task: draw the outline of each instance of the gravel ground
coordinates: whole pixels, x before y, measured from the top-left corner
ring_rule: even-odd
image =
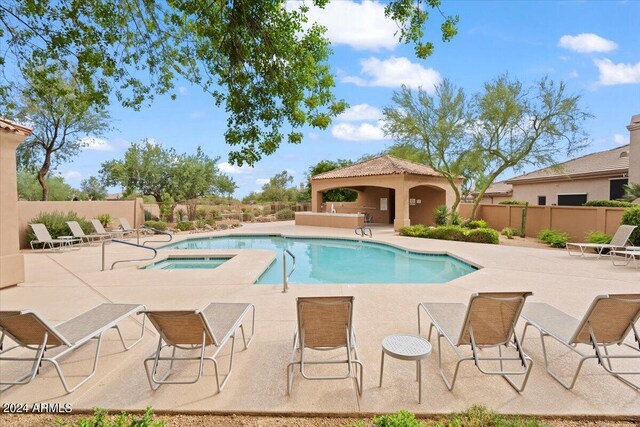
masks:
[[[360,420],[359,418],[335,418],[299,417],[238,416],[234,415],[226,416],[202,415],[157,415],[153,419],[165,421],[167,427],[221,426],[226,427],[321,427],[348,426]],[[61,419],[65,422],[73,425],[83,415],[67,415],[63,416],[38,414],[2,414],[0,418],[0,427],[38,427],[53,426],[56,420]],[[640,425],[638,421],[573,420],[563,419],[550,419],[544,421],[549,425],[555,427],[630,427]],[[437,419],[427,419],[425,421],[435,423]],[[365,425],[370,426],[370,421]]]

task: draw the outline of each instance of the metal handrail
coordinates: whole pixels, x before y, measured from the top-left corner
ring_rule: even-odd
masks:
[[[118,243],[140,248],[153,251],[153,256],[149,258],[144,258],[123,260],[119,260],[112,263],[110,270],[113,270],[114,266],[119,263],[128,262],[149,261],[154,259],[157,255],[157,251],[155,248],[142,245],[121,240],[115,239],[102,241],[102,266],[101,271],[105,271],[105,244],[111,242]]]
[[[288,280],[295,270],[296,266],[296,259],[295,255],[291,253],[288,249],[283,249],[283,255],[282,253],[283,261],[283,293],[286,293],[288,290]],[[287,275],[287,263],[286,254],[289,254],[293,261],[293,265],[291,270]]]
[[[148,240],[142,243],[142,246],[146,246],[148,242],[149,243],[167,243],[172,241],[173,237],[171,233],[147,226],[143,225],[137,229],[137,244],[140,244],[140,229],[150,230],[156,235],[164,235],[169,236],[169,240]]]

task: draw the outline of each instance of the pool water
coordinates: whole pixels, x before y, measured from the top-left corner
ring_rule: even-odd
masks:
[[[193,257],[187,258],[175,258],[171,257],[154,263],[143,268],[146,269],[176,270],[187,269],[214,269],[226,262],[230,258],[210,258],[206,257],[194,258]]]
[[[296,258],[296,267],[289,280],[289,284],[401,284],[444,283],[476,271],[476,267],[448,255],[421,254],[400,249],[381,243],[341,239],[307,238],[255,235],[239,235],[233,236],[206,238],[196,238],[174,243],[163,247],[173,249],[265,249],[275,251],[276,257],[274,261],[255,283],[258,284],[281,284],[283,280],[282,254],[284,249],[289,250]],[[292,261],[287,254],[287,269],[291,271]]]

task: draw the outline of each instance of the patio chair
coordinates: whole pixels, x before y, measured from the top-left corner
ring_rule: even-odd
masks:
[[[67,224],[72,233],[75,238],[79,238],[80,240],[89,244],[94,241],[100,241],[104,239],[110,238],[110,236],[106,234],[92,233],[94,234],[85,234],[79,223],[76,221],[67,221]]]
[[[359,358],[356,343],[355,331],[352,325],[354,296],[333,296],[331,297],[297,297],[297,326],[294,334],[293,345],[290,361],[287,367],[287,393],[291,392],[293,381],[294,366],[299,364],[302,377],[311,380],[334,379],[346,379],[354,376],[358,391],[362,396],[363,386],[363,366]],[[344,375],[332,376],[309,376],[305,370],[307,365],[324,365],[326,364],[347,364],[347,371]],[[346,360],[323,361],[307,359],[307,350],[329,351],[343,348],[346,350]],[[300,358],[296,358],[298,351]]]
[[[43,251],[48,247],[52,250],[56,249],[56,248],[60,249],[64,246],[68,246],[76,242],[81,242],[81,239],[71,238],[67,239],[55,238],[57,239],[52,238],[48,230],[44,224],[29,224],[33,231],[36,237],[35,239],[30,241],[30,246],[33,251],[35,245],[41,244]]]
[[[640,375],[640,370],[630,371],[618,371],[614,370],[611,363],[612,359],[635,359],[640,363],[640,336],[635,324],[640,317],[640,294],[613,294],[597,296],[591,304],[581,320],[577,319],[550,305],[542,303],[529,303],[524,309],[521,315],[526,321],[522,337],[523,343],[528,326],[532,326],[540,332],[541,343],[547,372],[563,386],[567,389],[573,389],[583,363],[588,359],[597,359],[598,363],[607,372],[638,391],[639,387],[620,375]],[[550,337],[580,356],[580,362],[570,382],[564,380],[550,368],[544,337]],[[635,355],[610,355],[607,347],[615,344],[619,346],[624,345],[639,353]],[[634,346],[623,341],[633,329],[636,345]],[[582,344],[592,347],[593,353],[589,354],[581,351],[578,346]]]
[[[586,249],[592,249],[596,251],[599,259],[602,256],[604,251],[608,251],[618,249],[623,249],[630,244],[630,237],[637,226],[627,225],[620,225],[611,240],[609,244],[583,243],[567,243],[566,247],[569,255],[574,256],[584,256]],[[572,253],[571,248],[573,247],[579,249],[581,253]]]
[[[205,359],[212,361],[214,366],[217,390],[221,391],[230,377],[232,371],[236,332],[241,330],[245,349],[249,346],[254,337],[255,323],[255,308],[253,304],[243,303],[211,303],[201,310],[149,310],[144,312],[160,334],[156,351],[145,360],[144,364],[151,390],[157,390],[161,384],[194,384],[203,376]],[[189,360],[199,360],[198,372],[194,380],[166,380],[172,372],[175,361],[186,361]],[[222,382],[220,380],[217,357],[222,348],[231,339],[231,351],[228,371]],[[252,311],[252,327],[251,336],[247,342],[243,324],[245,316]],[[169,367],[161,379],[156,377],[160,361],[170,361]],[[176,356],[176,350],[184,350],[191,351],[200,349],[199,356]],[[163,348],[171,348],[171,356],[161,356]],[[211,346],[215,348],[211,356],[205,356],[206,349]],[[150,368],[149,362],[154,362]]]
[[[467,306],[461,303],[422,303],[418,305],[418,331],[420,335],[420,310],[424,310],[431,320],[429,340],[434,326],[438,334],[438,361],[440,373],[450,392],[454,388],[460,364],[465,361],[473,361],[482,374],[502,376],[517,392],[524,391],[533,363],[532,359],[524,353],[515,332],[515,326],[525,301],[531,292],[491,292],[473,294]],[[458,360],[451,381],[447,379],[442,366],[442,355],[441,338],[445,338],[456,354]],[[481,349],[498,347],[498,356],[480,356]],[[517,362],[523,368],[510,370],[504,367],[504,362]],[[516,351],[514,356],[503,355],[502,346],[510,346]],[[483,367],[483,362],[499,362],[499,369]],[[461,351],[461,347],[470,346],[472,355],[466,357]],[[522,375],[523,379],[519,386],[509,377]]]
[[[106,231],[101,222],[97,219],[92,219],[91,222],[96,232],[96,234],[100,234],[110,236],[111,238],[118,237],[124,237],[125,233],[121,230],[115,230],[108,232]]]
[[[117,219],[119,220],[122,231],[127,234],[130,235],[136,234],[139,231],[136,229],[131,227],[128,221],[125,217],[121,217]]]
[[[626,266],[633,260],[635,268],[638,269],[640,265],[637,260],[640,259],[640,246],[628,246],[621,250],[619,249],[610,251],[610,256],[613,266]],[[616,257],[617,256],[623,257],[623,261],[620,263],[617,262]]]
[[[105,303],[56,326],[52,326],[36,313],[30,310],[14,311],[0,311],[0,361],[13,362],[33,362],[30,371],[13,381],[1,380],[0,384],[3,391],[15,385],[22,385],[31,382],[38,373],[42,362],[49,362],[54,366],[66,392],[71,393],[91,378],[96,373],[103,333],[113,327],[117,330],[124,349],[128,350],[142,339],[144,334],[144,318],[142,324],[141,335],[135,342],[127,346],[118,325],[119,322],[143,309],[144,305],[132,304],[115,304]],[[75,351],[89,342],[97,338],[97,345],[91,372],[83,379],[73,387],[69,386],[58,361],[64,356]],[[3,355],[16,348],[34,351],[35,355],[28,357],[7,357]],[[17,344],[9,348],[1,350],[7,335]],[[52,349],[59,347],[65,349],[53,356],[45,357],[45,350],[48,354]]]

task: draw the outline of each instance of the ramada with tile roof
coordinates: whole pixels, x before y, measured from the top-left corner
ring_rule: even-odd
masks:
[[[347,178],[358,177],[403,174],[411,174],[438,177],[442,177],[442,175],[431,168],[427,166],[391,156],[387,155],[383,155],[342,168],[325,172],[314,176],[313,179]]]

